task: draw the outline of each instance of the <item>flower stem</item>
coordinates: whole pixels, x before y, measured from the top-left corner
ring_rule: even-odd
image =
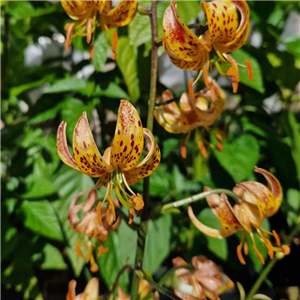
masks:
[[[157,1],[153,0],[151,4],[151,8],[149,12],[150,21],[151,25],[152,49],[151,56],[151,73],[150,90],[148,108],[147,128],[152,132],[153,130],[153,115],[155,106],[156,98],[157,72],[158,60],[157,45],[156,41],[157,37]],[[145,246],[149,215],[148,207],[149,205],[149,196],[150,178],[148,177],[144,179],[143,186],[143,199],[145,204],[141,218],[141,223],[138,229],[138,235],[136,252],[135,265],[136,269],[141,269],[144,255]],[[131,300],[138,300],[138,291],[140,278],[134,273],[133,277],[131,289]]]
[[[274,259],[269,261],[269,262],[260,275],[251,289],[246,298],[246,300],[252,300],[253,297],[272,269],[275,265],[280,259],[281,258],[275,257]],[[286,239],[285,238],[284,244],[291,244],[289,243],[293,240],[292,239],[299,230],[300,228],[300,218],[299,216],[298,221],[295,227]]]
[[[197,194],[183,199],[154,208],[153,213],[159,214],[164,213],[171,209],[180,207],[181,206],[195,202],[205,198],[206,197],[213,194],[219,194],[223,193],[229,196],[235,200],[236,202],[240,202],[241,201],[239,197],[234,193],[230,190],[224,189],[214,189],[208,191]]]

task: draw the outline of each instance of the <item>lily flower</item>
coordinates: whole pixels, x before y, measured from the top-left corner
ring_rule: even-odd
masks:
[[[211,195],[206,197],[207,202],[215,216],[219,219],[222,229],[214,229],[207,226],[200,222],[193,213],[191,206],[188,207],[188,213],[192,222],[200,231],[209,236],[216,238],[222,238],[230,236],[242,230],[242,238],[240,243],[237,248],[237,254],[239,259],[242,264],[246,264],[242,254],[242,248],[247,256],[248,250],[247,234],[249,234],[253,244],[253,248],[261,262],[265,263],[262,255],[256,247],[255,234],[258,239],[268,250],[268,254],[271,260],[276,252],[281,252],[286,255],[290,253],[290,248],[286,245],[281,245],[278,234],[274,230],[270,232],[262,228],[262,221],[266,218],[270,217],[277,212],[281,204],[283,196],[282,188],[279,182],[275,176],[263,169],[255,167],[254,171],[263,175],[266,179],[268,183],[268,188],[261,183],[248,181],[237,184],[232,191],[241,199],[232,207],[225,194],[217,195]],[[273,246],[268,238],[268,235],[274,236],[277,246]],[[211,189],[205,186],[204,191],[208,191]]]
[[[175,1],[171,1],[171,5],[166,9],[163,20],[163,28],[164,32],[163,45],[166,52],[170,58],[171,62],[180,69],[191,70],[201,70],[199,78],[203,72],[205,85],[209,88],[209,84],[207,80],[207,72],[212,62],[214,63],[222,76],[227,76],[232,77],[233,93],[237,92],[239,79],[239,72],[237,63],[228,53],[238,50],[246,41],[248,37],[250,29],[250,20],[249,22],[250,13],[248,5],[245,1],[223,1],[201,2],[202,9],[207,18],[207,30],[199,37],[194,34],[180,19],[177,13]],[[226,70],[225,62],[231,63],[231,67],[224,73],[216,59],[210,60],[210,52],[214,49],[220,61]],[[248,59],[246,62],[249,78],[252,81],[252,73],[250,61]],[[241,16],[239,22],[238,10]]]
[[[196,270],[192,271],[184,268],[175,270],[175,274],[177,278],[177,287],[174,291],[177,296],[183,299],[190,300],[205,300],[203,299],[219,300],[218,294],[222,293],[229,288],[235,287],[233,283],[220,269],[213,261],[207,259],[205,256],[200,255],[198,256],[194,256],[191,261],[193,266]],[[174,267],[187,266],[187,264],[181,257],[177,257],[172,260]]]
[[[192,85],[193,83],[193,79],[191,79],[189,85],[189,93],[183,93],[180,99],[179,106],[174,102],[163,104],[173,98],[172,93],[168,90],[163,92],[160,102],[162,108],[158,107],[154,110],[154,115],[158,123],[168,132],[176,134],[187,133],[187,137],[181,142],[181,151],[182,157],[186,158],[186,143],[189,138],[191,131],[195,129],[199,139],[198,145],[203,156],[207,158],[207,155],[204,143],[208,143],[210,147],[215,147],[215,146],[206,141],[202,136],[199,130],[200,126],[204,128],[210,133],[209,126],[213,124],[223,111],[225,103],[225,95],[223,91],[215,81],[211,79],[211,85],[209,90],[202,90],[194,94]],[[217,149],[222,152],[221,135],[215,134],[218,144]]]
[[[77,284],[76,280],[72,280],[69,282],[69,286],[67,295],[66,300],[98,300],[99,298],[99,280],[96,278],[91,278],[87,284],[83,293],[76,295],[76,291],[75,289]]]
[[[93,45],[95,38],[95,34],[97,26],[103,31],[108,42],[111,43],[105,33],[111,28],[125,26],[131,22],[136,14],[137,4],[136,0],[133,1],[121,0],[119,4],[114,8],[112,8],[112,1],[103,1],[95,0],[91,1],[79,0],[73,0],[69,1],[61,1],[62,6],[69,17],[76,22],[66,24],[65,29],[67,32],[65,46],[67,53],[73,35],[82,36],[86,36],[86,40],[88,44],[92,41],[90,48],[90,59],[92,59],[94,47]],[[116,32],[114,32],[112,48],[113,48],[113,59],[115,59],[117,42],[118,37]]]
[[[71,154],[68,147],[66,135],[66,122],[63,121],[58,128],[57,139],[57,147],[59,156],[64,163],[74,169],[92,177],[100,177],[95,188],[103,186],[107,187],[107,192],[103,201],[107,199],[112,211],[114,210],[114,205],[112,199],[112,191],[114,190],[119,201],[126,207],[130,209],[130,222],[132,222],[134,210],[141,214],[144,204],[141,195],[134,193],[129,186],[152,174],[159,164],[161,155],[160,150],[154,139],[152,133],[147,129],[142,127],[141,121],[137,111],[129,101],[121,100],[114,138],[111,146],[106,149],[103,156],[100,154],[93,137],[87,118],[86,112],[83,113],[76,124],[73,135],[73,147],[74,159]],[[144,138],[150,141],[145,145],[148,152],[144,159],[140,161],[144,147]],[[97,208],[99,210],[101,206],[99,201]]]
[[[85,235],[89,238],[88,242],[84,244],[84,248],[88,248],[88,255],[85,262],[90,262],[91,266],[91,271],[94,272],[98,271],[98,266],[95,261],[93,254],[93,249],[94,247],[90,241],[91,238],[100,239],[103,243],[107,240],[109,232],[116,230],[119,226],[121,221],[120,217],[116,218],[114,210],[110,210],[108,204],[107,204],[105,208],[101,206],[100,210],[96,210],[95,204],[98,198],[96,189],[92,188],[89,193],[84,203],[78,204],[77,203],[81,196],[87,192],[85,191],[81,192],[75,196],[71,202],[68,217],[71,227],[73,230]],[[76,243],[76,253],[80,258],[85,258],[80,248],[80,238]],[[98,249],[98,258],[103,253],[108,252],[109,249],[103,247],[102,243]],[[79,218],[78,214],[81,210],[83,213],[82,219]],[[112,221],[116,219],[115,223]]]

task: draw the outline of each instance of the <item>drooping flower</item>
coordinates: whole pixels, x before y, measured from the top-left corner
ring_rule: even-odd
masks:
[[[76,285],[77,285],[76,280],[71,280],[69,283],[68,294],[67,292],[66,300],[98,300],[99,298],[99,280],[96,278],[91,278],[87,284],[83,293],[76,295],[76,289],[75,291]]]
[[[249,22],[250,13],[248,5],[245,1],[223,1],[201,2],[202,9],[207,18],[207,28],[203,34],[198,38],[180,19],[177,13],[175,1],[172,1],[170,6],[166,9],[163,20],[163,27],[164,31],[163,46],[171,61],[174,65],[181,69],[190,70],[201,70],[200,75],[203,73],[205,85],[209,88],[209,83],[207,79],[207,72],[212,62],[210,59],[210,51],[214,50],[223,66],[226,70],[225,62],[231,63],[231,67],[225,73],[220,66],[218,61],[214,59],[214,63],[222,76],[227,76],[232,77],[233,92],[237,91],[239,79],[239,72],[237,63],[228,53],[238,50],[246,41],[248,37],[250,29],[250,20]],[[249,79],[252,80],[252,74],[250,61],[246,60]],[[238,10],[241,16],[239,22]]]
[[[76,252],[78,256],[84,259],[91,264],[91,271],[94,272],[98,271],[98,266],[94,259],[93,252],[94,245],[92,243],[90,239],[93,238],[100,240],[101,244],[98,248],[98,258],[103,253],[108,252],[109,249],[104,247],[102,243],[107,240],[109,232],[116,230],[119,226],[121,221],[120,217],[116,218],[116,216],[113,205],[110,206],[114,209],[110,209],[108,203],[107,203],[106,207],[99,207],[97,211],[95,204],[96,204],[98,198],[96,189],[92,187],[84,203],[78,204],[77,203],[81,196],[87,192],[85,191],[81,192],[75,196],[71,202],[68,217],[72,229],[82,234],[88,238],[88,242],[84,243],[84,247],[88,249],[88,254],[86,258],[80,248],[80,239],[77,240],[76,245]],[[83,213],[82,220],[78,215],[81,210]]]
[[[67,53],[70,44],[71,44],[72,35],[82,36],[86,36],[87,43],[92,42],[90,46],[90,59],[92,59],[94,47],[93,45],[95,37],[96,28],[99,27],[104,33],[106,38],[109,42],[106,32],[111,28],[124,26],[130,23],[136,14],[137,2],[136,0],[133,1],[121,0],[119,4],[114,8],[112,8],[112,1],[105,1],[95,0],[91,1],[79,0],[73,0],[69,1],[60,1],[67,15],[74,20],[74,23],[68,23],[65,27],[66,32],[67,30],[65,46]],[[113,59],[115,59],[117,42],[117,35],[114,31],[113,44]]]
[[[113,211],[113,202],[111,198],[113,188],[118,199],[124,206],[130,209],[130,221],[132,221],[134,209],[141,213],[144,205],[143,199],[139,194],[135,194],[129,186],[137,182],[153,173],[159,164],[161,155],[160,150],[154,139],[152,133],[147,129],[143,127],[139,116],[136,110],[130,102],[125,100],[121,100],[118,116],[114,139],[111,146],[106,149],[103,156],[100,153],[93,138],[92,134],[85,111],[77,122],[73,135],[73,149],[74,159],[68,149],[66,134],[66,122],[63,121],[58,128],[57,139],[57,147],[59,156],[64,163],[72,168],[92,177],[100,177],[95,187],[107,186],[107,192],[104,200],[107,199]],[[149,153],[140,162],[144,146],[144,139],[150,140],[145,145]]]
[[[281,204],[283,196],[282,188],[277,178],[270,173],[263,169],[255,167],[254,171],[263,175],[266,179],[268,183],[268,188],[262,184],[257,182],[248,181],[237,184],[232,191],[241,199],[232,207],[225,194],[217,195],[211,195],[206,197],[207,202],[215,215],[221,223],[222,229],[214,229],[207,226],[200,222],[193,213],[191,206],[188,207],[188,213],[192,222],[200,231],[209,236],[216,238],[228,237],[239,231],[243,231],[241,241],[237,248],[237,254],[239,259],[242,264],[246,264],[242,254],[242,248],[247,256],[248,250],[247,234],[249,234],[253,244],[253,248],[261,262],[264,264],[264,258],[257,248],[255,240],[255,234],[261,244],[267,248],[270,259],[274,257],[274,252],[281,252],[287,255],[290,251],[289,247],[281,244],[278,234],[274,230],[270,232],[262,228],[262,221],[266,218],[270,217],[277,212]],[[273,246],[268,238],[268,235],[274,236],[277,246]],[[211,189],[205,186],[204,191],[208,191]]]
[[[183,299],[190,300],[205,300],[203,299],[219,300],[218,294],[222,293],[229,288],[232,288],[234,285],[232,281],[225,275],[213,261],[207,259],[205,256],[200,255],[198,256],[194,256],[191,261],[193,266],[196,270],[192,271],[184,268],[175,270],[175,274],[177,278],[176,288],[174,291],[177,296]],[[174,267],[187,266],[187,263],[180,257],[175,257],[172,262]]]
[[[189,86],[189,93],[183,93],[180,99],[179,107],[175,102],[163,105],[163,103],[173,98],[172,93],[168,90],[164,91],[161,98],[161,106],[156,108],[154,115],[158,123],[167,131],[174,134],[187,133],[187,137],[182,141],[181,148],[181,153],[184,158],[186,157],[186,150],[185,145],[190,135],[191,131],[195,129],[199,139],[198,144],[202,154],[206,157],[207,155],[204,143],[208,143],[211,147],[215,147],[206,141],[202,136],[199,130],[200,127],[204,128],[210,133],[209,126],[213,124],[223,111],[225,103],[225,95],[223,91],[215,81],[211,79],[211,85],[209,90],[202,90],[194,94],[193,92],[192,83],[193,79],[191,79]],[[217,148],[221,151],[222,149],[221,137],[217,132],[215,136],[218,142]]]
[[[156,290],[154,293],[152,292],[153,288],[152,287],[147,281],[142,279],[139,283],[139,287],[138,291],[139,297],[140,300],[146,299],[153,300],[158,300],[160,299],[159,294]],[[124,292],[121,287],[118,287],[118,297],[115,298],[115,300],[129,300],[132,298]]]

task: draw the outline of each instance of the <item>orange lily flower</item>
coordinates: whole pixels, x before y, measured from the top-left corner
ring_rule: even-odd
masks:
[[[173,64],[181,69],[190,70],[197,70],[201,69],[200,75],[203,73],[205,85],[209,88],[209,84],[207,80],[207,71],[211,63],[209,55],[213,48],[226,69],[224,62],[229,62],[232,66],[224,73],[217,62],[213,62],[222,76],[227,76],[232,77],[233,83],[233,93],[237,92],[239,79],[239,72],[237,64],[233,58],[228,53],[238,50],[246,41],[248,37],[250,29],[250,20],[249,22],[250,13],[248,5],[245,1],[223,1],[201,2],[202,9],[207,18],[207,25],[208,29],[198,38],[180,19],[177,13],[175,1],[172,1],[170,6],[166,9],[163,20],[163,26],[164,32],[163,45],[165,50]],[[252,74],[250,62],[247,59],[246,63],[250,80],[252,80]],[[239,23],[238,19],[238,14],[237,9],[242,17]]]
[[[220,221],[222,229],[214,229],[207,226],[200,222],[193,213],[191,206],[188,207],[188,213],[192,222],[200,231],[209,236],[216,238],[220,238],[227,237],[234,234],[239,231],[243,231],[241,242],[237,248],[237,254],[239,259],[242,264],[246,264],[242,254],[242,247],[246,256],[248,252],[247,234],[249,234],[253,244],[253,248],[260,260],[264,265],[264,260],[262,255],[259,251],[256,246],[254,235],[255,234],[259,240],[268,250],[268,254],[271,260],[276,252],[281,252],[287,255],[290,251],[289,247],[281,244],[278,234],[275,231],[269,232],[261,227],[263,219],[274,215],[278,210],[281,204],[283,196],[282,188],[277,178],[270,173],[263,169],[255,167],[254,171],[263,175],[266,179],[268,183],[268,188],[262,184],[257,182],[248,181],[237,184],[233,191],[236,195],[240,197],[240,201],[232,207],[225,194],[207,196],[206,199],[214,214]],[[274,236],[277,247],[272,246],[268,238],[268,234]],[[211,189],[205,186],[204,191],[208,191]],[[253,227],[255,231],[253,234]]]
[[[211,79],[211,85],[210,90],[203,90],[193,94],[192,83],[193,79],[191,79],[189,86],[189,93],[183,93],[181,97],[179,106],[174,102],[156,108],[154,115],[158,123],[167,131],[174,134],[187,133],[187,137],[182,141],[181,150],[182,157],[186,158],[186,150],[185,145],[190,136],[190,132],[195,129],[199,139],[198,145],[203,156],[208,157],[203,143],[208,143],[211,147],[215,147],[204,139],[199,131],[199,127],[203,127],[209,132],[209,126],[213,124],[223,111],[225,103],[225,95],[223,91],[215,81]],[[173,98],[172,93],[168,90],[163,92],[161,99],[161,103],[165,102]],[[218,134],[214,134],[218,141],[218,145],[217,147],[221,152],[222,150],[221,136]]]
[[[87,284],[83,293],[76,295],[76,290],[75,292],[76,284],[77,286],[76,280],[71,280],[69,283],[68,294],[67,292],[66,300],[98,300],[99,298],[99,280],[96,278],[91,278]]]
[[[121,220],[120,216],[116,219],[115,210],[110,211],[108,203],[105,208],[101,207],[98,211],[95,206],[98,197],[96,189],[92,188],[89,193],[84,203],[78,204],[77,203],[79,199],[86,191],[81,192],[75,196],[71,202],[68,217],[71,227],[73,230],[83,234],[89,238],[99,239],[103,242],[107,240],[109,232],[115,230],[119,227]],[[90,240],[84,244],[84,248],[88,248],[88,255],[85,262],[90,262],[91,266],[91,271],[94,272],[98,271],[98,266],[95,261],[93,254],[93,246]],[[80,240],[78,239],[76,243],[76,253],[80,258],[85,258],[80,248]],[[103,247],[102,242],[98,249],[98,258],[103,253],[107,253],[109,249]],[[83,210],[83,215],[82,220],[79,218],[78,213]],[[114,218],[117,221],[113,222]]]
[[[111,195],[113,188],[118,199],[124,206],[130,209],[130,223],[133,219],[134,209],[141,213],[144,205],[141,195],[134,193],[129,186],[152,174],[159,164],[161,155],[160,150],[154,139],[152,133],[147,129],[143,127],[139,116],[133,105],[128,100],[121,100],[119,109],[115,135],[111,146],[106,149],[103,156],[100,153],[93,138],[91,130],[88,122],[86,113],[84,112],[77,122],[73,135],[73,147],[74,159],[69,150],[66,135],[66,122],[63,121],[58,128],[57,139],[57,147],[59,156],[64,163],[72,168],[92,177],[100,177],[95,187],[107,186],[107,192],[104,200],[107,198],[112,211],[114,210],[114,206]],[[144,139],[151,141],[145,145],[149,153],[139,162],[144,146]],[[97,208],[100,209],[100,201]]]
[[[175,274],[177,278],[177,287],[174,291],[177,296],[183,299],[190,300],[205,300],[203,299],[219,300],[218,294],[219,294],[230,288],[234,287],[233,283],[219,268],[213,261],[207,259],[205,256],[200,255],[198,256],[194,256],[191,261],[193,266],[196,270],[192,271],[183,268],[175,270]],[[175,257],[172,262],[174,267],[187,266],[187,263],[180,257]],[[184,291],[180,290],[184,287]],[[186,292],[190,290],[190,293]]]
[[[90,60],[93,56],[95,34],[97,25],[105,33],[108,29],[116,27],[121,27],[130,23],[133,19],[136,13],[137,4],[136,0],[133,1],[121,0],[119,4],[114,8],[112,8],[112,1],[103,1],[95,0],[91,1],[77,0],[73,0],[69,1],[60,1],[65,11],[76,23],[68,23],[65,27],[66,32],[67,30],[65,46],[67,53],[70,44],[71,44],[72,35],[74,34],[78,36],[86,36],[87,43],[92,42],[90,46]],[[113,42],[113,59],[115,59],[117,42],[117,35],[114,31]],[[105,34],[106,39],[110,43],[106,35]]]

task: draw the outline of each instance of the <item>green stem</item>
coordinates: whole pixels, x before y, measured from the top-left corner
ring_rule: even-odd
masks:
[[[279,257],[275,257],[274,259],[269,261],[269,262],[260,275],[251,289],[246,298],[246,300],[252,300],[253,297],[272,269],[275,265],[280,259]],[[297,225],[295,227],[286,239],[285,238],[284,244],[291,244],[289,243],[293,240],[292,239],[299,230],[300,228],[300,217],[299,217]]]
[[[152,132],[153,130],[153,115],[155,106],[156,98],[157,73],[158,61],[157,45],[156,41],[157,37],[157,1],[153,0],[151,6],[149,13],[150,20],[151,26],[152,44],[151,59],[151,73],[150,90],[148,108],[147,128]],[[141,218],[141,223],[139,227],[137,232],[138,236],[136,250],[135,266],[137,269],[141,269],[144,255],[145,246],[149,215],[148,206],[149,208],[149,196],[150,178],[148,177],[144,179],[143,186],[143,199],[145,204],[143,210]],[[138,291],[140,278],[134,273],[133,277],[131,289],[131,300],[136,300],[139,298]]]
[[[165,204],[166,205],[156,207],[153,211],[154,213],[159,214],[164,213],[171,209],[180,207],[200,200],[203,199],[208,196],[214,194],[219,194],[223,193],[229,196],[235,200],[236,202],[240,202],[241,200],[237,195],[230,190],[224,189],[213,189],[215,190],[211,190],[194,195],[171,203]]]

